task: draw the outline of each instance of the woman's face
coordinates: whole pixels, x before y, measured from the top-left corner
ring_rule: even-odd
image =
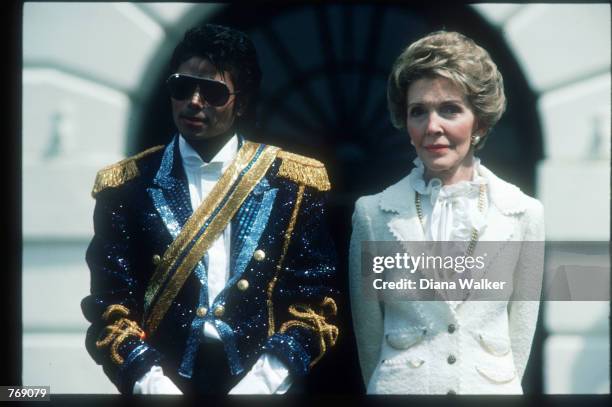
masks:
[[[471,147],[471,137],[476,130],[476,120],[474,114],[468,104],[462,90],[446,77],[426,77],[415,81],[410,86],[407,93],[407,110],[406,122],[409,135],[418,155],[425,165],[427,178],[438,177],[447,183],[452,183],[464,179],[471,179],[472,175],[473,151]]]

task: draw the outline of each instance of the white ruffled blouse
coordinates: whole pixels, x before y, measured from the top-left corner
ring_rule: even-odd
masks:
[[[442,185],[442,181],[438,178],[432,178],[427,183],[424,179],[425,168],[419,157],[413,161],[416,166],[409,175],[410,186],[421,196],[421,204],[425,237],[426,241],[467,241],[471,239],[472,228],[476,229],[480,237],[486,228],[486,209],[488,205],[488,199],[485,193],[484,212],[479,212],[478,205],[481,184],[488,184],[488,180],[480,174],[480,162],[479,158],[474,158],[474,173],[472,181],[463,181],[450,185]]]

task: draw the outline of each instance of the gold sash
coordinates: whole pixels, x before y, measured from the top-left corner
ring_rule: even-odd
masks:
[[[246,141],[238,152],[236,157],[215,185],[211,192],[187,221],[180,233],[165,252],[150,281],[146,291],[143,324],[149,335],[153,334],[178,293],[196,265],[219,235],[226,227],[251,191],[263,177],[275,159],[279,148]]]

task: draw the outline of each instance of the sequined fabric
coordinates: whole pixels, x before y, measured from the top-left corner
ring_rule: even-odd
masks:
[[[180,234],[172,243],[164,254],[148,286],[145,297],[145,327],[150,334],[154,333],[194,268],[207,250],[233,217],[258,183],[263,177],[274,161],[278,148],[254,143],[245,143],[208,195],[184,225]]]
[[[178,377],[182,365],[183,373],[207,367],[194,364],[198,344],[203,338],[201,326],[206,319],[216,326],[222,339],[232,374],[238,374],[249,368],[264,351],[275,355],[286,364],[292,375],[306,375],[312,361],[320,355],[320,338],[314,330],[293,326],[282,334],[278,332],[280,326],[294,317],[288,311],[293,304],[319,304],[326,297],[336,298],[335,286],[336,254],[327,228],[325,208],[325,193],[310,187],[305,188],[281,268],[277,270],[286,233],[296,202],[298,183],[276,176],[282,159],[276,159],[263,178],[247,197],[232,220],[230,279],[204,318],[197,317],[196,310],[204,304],[201,269],[190,274],[154,333],[142,339],[130,337],[119,346],[119,354],[125,361],[120,367],[112,361],[106,349],[97,349],[95,345],[107,324],[101,317],[109,305],[121,304],[130,310],[130,318],[142,326],[145,291],[156,267],[154,257],[163,255],[192,212],[186,179],[174,140],[168,147],[143,158],[137,162],[140,175],[118,187],[105,189],[98,194],[94,216],[95,234],[87,252],[87,260],[91,273],[91,294],[82,301],[84,316],[91,322],[85,343],[90,354],[123,393],[130,393],[134,382],[154,364],[160,364],[169,378]],[[274,321],[273,334],[269,335],[268,287],[276,274],[277,278],[271,298]],[[264,259],[256,259],[253,254],[257,249],[265,253]],[[239,280],[247,280],[248,288],[239,289]],[[220,305],[225,310],[217,316],[214,311]]]
[[[199,343],[201,338],[202,332],[205,322],[205,318],[197,315],[197,312],[191,323],[191,329],[187,341],[179,370],[179,374],[184,377],[188,378],[192,378],[193,368]],[[200,261],[196,266],[194,272],[200,284],[199,300],[197,306],[198,307],[208,307],[208,288],[205,261]]]

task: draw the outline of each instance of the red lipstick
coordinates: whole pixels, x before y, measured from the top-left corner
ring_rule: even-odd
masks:
[[[431,152],[441,152],[446,151],[449,147],[448,145],[436,144],[432,144],[434,145],[430,145],[423,147],[427,150]]]

